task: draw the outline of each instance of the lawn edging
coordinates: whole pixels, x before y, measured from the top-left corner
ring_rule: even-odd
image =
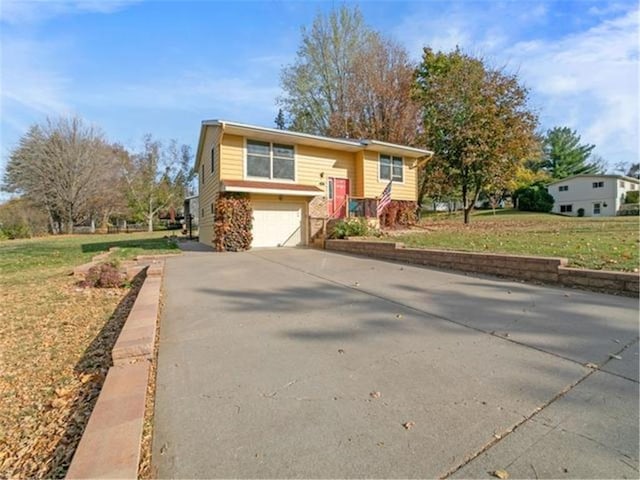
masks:
[[[432,249],[406,248],[403,243],[348,239],[344,240],[326,240],[325,249],[341,252],[446,269],[499,276],[519,280],[540,282],[599,291],[620,295],[637,296],[640,290],[640,275],[636,273],[569,268],[567,258],[542,257],[491,253],[469,252]]]
[[[138,477],[147,391],[154,352],[164,264],[164,260],[154,260],[147,268],[145,279],[127,319],[112,350],[113,365],[110,369],[65,478],[111,478],[134,479]]]

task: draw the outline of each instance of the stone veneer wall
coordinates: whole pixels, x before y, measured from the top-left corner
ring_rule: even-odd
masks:
[[[567,267],[568,260],[564,258],[536,257],[502,254],[483,253],[411,248],[406,248],[401,243],[355,240],[328,240],[325,244],[325,249],[363,255],[371,257],[468,272],[495,275],[519,280],[536,281],[559,284],[567,286],[591,289],[611,293],[635,296],[640,290],[640,275],[636,273],[576,269]]]

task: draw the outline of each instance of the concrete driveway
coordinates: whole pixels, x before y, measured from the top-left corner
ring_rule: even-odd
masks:
[[[634,299],[502,281],[306,249],[281,249],[232,254],[193,252],[167,261],[160,335],[153,457],[159,478],[367,477],[372,478],[489,477],[494,470],[506,470],[512,478],[638,478],[638,302]]]

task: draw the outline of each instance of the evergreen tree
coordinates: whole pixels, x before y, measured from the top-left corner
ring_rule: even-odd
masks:
[[[591,154],[596,145],[584,144],[580,143],[581,138],[576,132],[567,127],[556,127],[547,131],[543,145],[543,152],[544,158],[542,167],[553,179],[560,179],[579,174],[591,174],[602,173],[602,167],[601,162],[597,161]]]

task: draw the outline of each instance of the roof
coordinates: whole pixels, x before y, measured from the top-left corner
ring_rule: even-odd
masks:
[[[623,175],[605,174],[580,174],[571,176],[549,183],[550,186],[555,184],[564,182],[578,178],[611,178],[623,180],[640,184],[640,180],[639,179]]]
[[[221,185],[221,191],[228,192],[266,193],[302,196],[316,196],[325,194],[322,190],[314,186],[287,183],[255,181],[235,180],[222,180]]]
[[[433,154],[431,150],[422,149],[370,139],[363,139],[359,140],[328,137],[286,130],[257,126],[222,120],[204,120],[201,125],[201,129],[196,158],[196,169],[198,165],[198,160],[201,156],[203,147],[205,130],[207,126],[213,126],[222,127],[223,132],[245,136],[250,136],[258,140],[278,140],[284,142],[289,142],[353,152],[368,150],[381,152],[382,151],[415,159],[422,158]]]

